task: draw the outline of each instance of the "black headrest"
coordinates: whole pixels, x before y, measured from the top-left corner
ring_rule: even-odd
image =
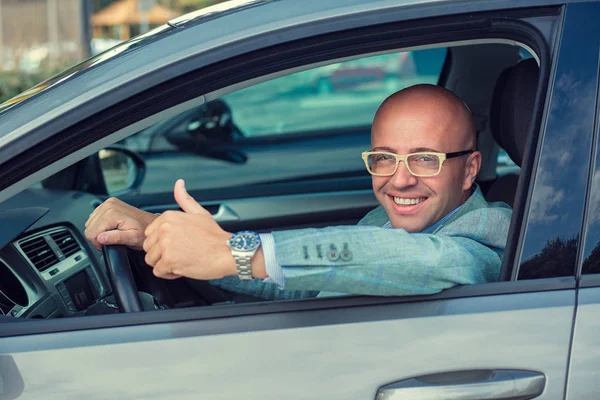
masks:
[[[520,62],[516,65],[503,71],[499,77],[495,87],[491,106],[490,119],[492,133],[496,141],[508,154],[517,165],[521,166],[526,139],[533,113],[539,73],[539,68],[535,59],[530,58]]]

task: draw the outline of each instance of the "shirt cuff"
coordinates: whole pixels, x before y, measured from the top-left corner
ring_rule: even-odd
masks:
[[[263,282],[277,284],[282,290],[285,284],[285,280],[282,268],[277,261],[276,256],[274,239],[272,234],[268,233],[259,234],[264,257],[265,267],[268,277],[263,280]]]

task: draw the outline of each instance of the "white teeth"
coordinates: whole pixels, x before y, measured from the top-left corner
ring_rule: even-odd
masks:
[[[424,198],[414,199],[394,197],[394,202],[399,205],[414,205],[420,203],[426,199]]]

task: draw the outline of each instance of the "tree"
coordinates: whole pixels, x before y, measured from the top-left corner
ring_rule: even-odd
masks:
[[[552,276],[568,276],[573,274],[573,270],[576,260],[577,254],[578,236],[571,238],[564,238],[558,237],[547,241],[543,250],[523,263],[520,268],[519,279],[535,279]]]
[[[92,12],[96,12],[102,9],[115,2],[117,0],[92,0]]]
[[[184,13],[193,11],[213,5],[219,3],[223,2],[225,0],[172,0],[171,3],[173,3],[171,7]]]
[[[190,12],[216,4],[226,0],[154,0],[158,3],[170,9],[176,10],[182,13]],[[92,0],[92,12],[96,12],[119,0]]]

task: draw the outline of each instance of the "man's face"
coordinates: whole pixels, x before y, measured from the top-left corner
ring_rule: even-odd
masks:
[[[394,175],[387,177],[372,176],[372,183],[375,196],[386,211],[393,227],[402,228],[409,232],[419,232],[432,225],[457,207],[463,202],[477,172],[467,167],[473,157],[480,157],[479,153],[450,159],[445,161],[439,174],[432,177],[414,177],[408,171],[404,162],[400,162]],[[405,154],[423,151],[431,151],[445,153],[469,150],[469,140],[463,129],[449,111],[437,113],[397,109],[379,113],[373,124],[371,143],[373,151],[384,151],[400,154]]]

